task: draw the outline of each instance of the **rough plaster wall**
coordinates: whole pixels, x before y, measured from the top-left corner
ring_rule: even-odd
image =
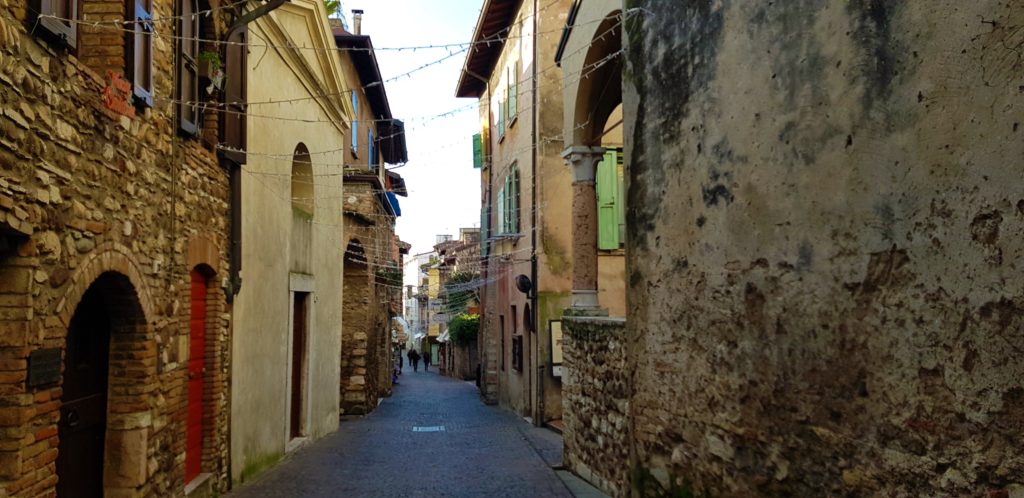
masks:
[[[1018,235],[1024,227],[1024,196],[1021,192],[1024,8],[1015,0],[899,2],[881,0],[764,2],[703,0],[683,3],[627,2],[650,13],[628,26],[627,112],[635,112],[628,155],[629,333],[633,339],[635,467],[650,477],[645,484],[666,489],[686,478],[723,496],[1004,496],[1011,483],[1024,480],[1020,441],[1024,438],[1022,246]]]

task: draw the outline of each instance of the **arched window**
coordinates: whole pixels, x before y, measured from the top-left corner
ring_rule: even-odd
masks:
[[[293,210],[300,211],[310,216],[314,216],[314,192],[315,194],[313,171],[309,152],[305,145],[301,143],[296,148],[293,155],[291,182],[291,197]]]

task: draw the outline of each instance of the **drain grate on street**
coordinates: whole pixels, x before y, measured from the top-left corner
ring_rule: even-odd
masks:
[[[445,426],[414,426],[412,430],[414,432],[442,432],[446,431]]]

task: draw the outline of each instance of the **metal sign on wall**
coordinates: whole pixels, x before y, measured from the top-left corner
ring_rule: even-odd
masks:
[[[560,320],[549,320],[549,331],[551,358],[550,359],[552,367],[552,375],[555,377],[562,377],[563,349],[563,342],[562,325]]]
[[[30,353],[28,364],[27,387],[33,387],[40,386],[59,382],[61,378],[61,368],[62,364],[60,348],[48,348],[44,349],[38,349]]]

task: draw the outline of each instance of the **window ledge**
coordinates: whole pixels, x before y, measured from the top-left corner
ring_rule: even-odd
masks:
[[[507,128],[510,128],[517,122],[518,118],[518,113],[517,113],[510,118],[508,123]]]
[[[496,234],[491,236],[486,240],[489,241],[514,240],[521,238],[524,235],[520,233],[510,233],[508,234]]]

